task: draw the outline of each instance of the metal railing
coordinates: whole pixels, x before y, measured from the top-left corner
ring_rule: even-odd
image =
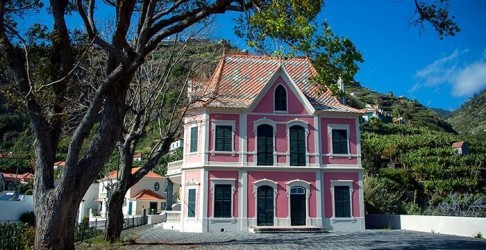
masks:
[[[181,215],[181,211],[166,211],[166,222],[173,222],[177,223],[180,222]]]

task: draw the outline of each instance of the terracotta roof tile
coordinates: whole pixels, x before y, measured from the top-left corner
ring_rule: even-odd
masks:
[[[104,177],[107,179],[113,179],[117,178],[117,172],[118,171],[114,170],[110,172]],[[164,178],[164,177],[152,171],[149,171],[149,173],[145,175],[145,177],[154,178]],[[141,168],[137,167],[131,169],[131,173],[133,174]]]
[[[460,141],[458,142],[454,142],[452,145],[453,148],[459,148],[463,146],[465,142],[464,141]]]
[[[139,193],[131,198],[139,200],[165,200],[165,198],[163,197],[151,190],[144,189]]]
[[[6,181],[12,181],[27,182],[33,179],[33,174],[26,172],[28,173],[21,174],[7,173],[3,173],[3,176]]]
[[[194,82],[194,90],[191,95],[199,97],[205,100],[205,102],[198,102],[194,106],[204,106],[224,108],[248,108],[278,69],[281,65],[292,80],[296,83],[298,87],[309,101],[316,111],[322,111],[356,113],[362,113],[361,111],[341,104],[337,99],[329,90],[324,93],[318,90],[318,87],[311,83],[310,78],[317,75],[316,71],[308,58],[299,58],[283,59],[274,57],[245,55],[237,54],[239,55],[225,55],[220,61],[211,79],[207,82]]]

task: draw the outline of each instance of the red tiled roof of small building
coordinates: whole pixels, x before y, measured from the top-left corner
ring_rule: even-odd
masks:
[[[454,142],[452,145],[453,148],[461,148],[464,144],[466,142],[462,141],[458,141],[460,142]]]
[[[130,198],[141,200],[165,200],[165,198],[163,197],[151,190],[144,189],[140,193]]]
[[[145,177],[154,178],[164,178],[164,177],[152,171],[149,171],[145,176]],[[110,172],[104,177],[107,179],[113,179],[117,178],[117,172],[118,171],[114,170]],[[131,174],[133,174],[140,169],[140,167],[136,167],[131,169]]]
[[[310,82],[310,78],[317,75],[316,71],[308,58],[297,58],[283,59],[275,57],[247,55],[243,54],[232,55],[230,54],[222,57],[211,79],[207,82],[193,82],[193,87],[197,89],[189,94],[198,97],[202,97],[202,101],[195,104],[194,107],[243,108],[248,108],[276,72],[281,67],[286,71],[289,76],[295,83],[316,111],[344,112],[351,113],[364,113],[360,110],[341,104],[329,89],[323,93],[317,86]]]
[[[57,161],[59,162],[55,162],[54,165],[55,166],[64,167],[65,166],[65,162],[63,161]]]
[[[3,176],[5,180],[6,181],[12,182],[11,181],[27,182],[33,179],[33,174],[26,172],[28,173],[21,174],[7,173],[3,173]]]

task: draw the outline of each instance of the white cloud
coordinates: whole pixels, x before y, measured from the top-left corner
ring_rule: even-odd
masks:
[[[424,68],[416,73],[416,77],[423,80],[422,85],[428,87],[438,85],[447,82],[451,77],[457,68],[457,63],[460,52],[456,49],[452,54],[445,57],[439,59],[428,65]]]
[[[486,61],[478,61],[469,65],[457,73],[457,75],[452,83],[453,87],[453,96],[469,96],[481,90],[486,87]]]
[[[469,51],[468,50],[458,51],[457,48],[454,52],[447,56],[438,59],[417,72],[415,76],[418,80],[415,84],[409,91],[412,92],[424,87],[434,87],[440,91],[438,86],[444,84],[450,84],[452,87],[452,95],[460,97],[465,96],[469,96],[481,90],[486,87],[486,48],[483,52],[480,59],[466,65],[460,65],[461,56]]]

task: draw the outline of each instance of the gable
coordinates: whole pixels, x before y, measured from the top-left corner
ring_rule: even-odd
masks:
[[[250,108],[251,112],[256,113],[273,113],[296,114],[311,114],[313,111],[305,96],[297,89],[297,87],[288,76],[284,70],[281,67],[270,80],[259,95],[255,99]],[[284,87],[287,93],[287,111],[275,111],[275,91],[278,86]]]

